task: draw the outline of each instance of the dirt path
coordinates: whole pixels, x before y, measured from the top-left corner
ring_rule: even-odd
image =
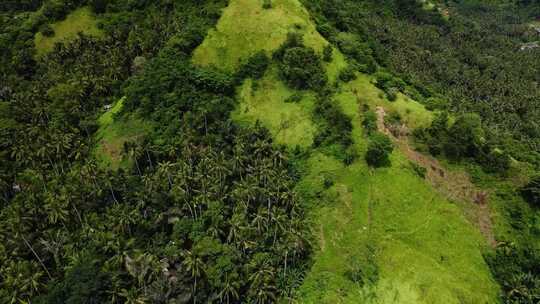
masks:
[[[400,130],[392,132],[385,124],[384,120],[386,113],[383,107],[377,107],[376,111],[377,115],[377,124],[379,131],[389,136],[402,153],[410,160],[420,166],[426,169],[426,179],[437,191],[446,196],[449,200],[457,202],[466,202],[465,214],[468,219],[478,227],[491,246],[495,247],[497,243],[492,230],[492,225],[488,201],[488,193],[477,188],[471,181],[469,176],[463,172],[454,172],[446,170],[437,159],[419,152],[411,148],[407,134]]]

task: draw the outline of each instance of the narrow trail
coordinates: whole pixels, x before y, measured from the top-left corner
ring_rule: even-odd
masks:
[[[426,169],[426,180],[439,192],[452,201],[460,201],[468,203],[465,212],[466,217],[475,225],[477,226],[490,245],[494,248],[497,244],[493,232],[490,212],[488,202],[488,193],[479,189],[472,183],[468,174],[461,172],[454,172],[446,170],[437,159],[414,150],[409,143],[407,128],[405,126],[395,129],[390,129],[386,126],[385,121],[386,112],[383,107],[376,107],[377,119],[377,124],[379,131],[390,137],[396,146],[409,160]]]

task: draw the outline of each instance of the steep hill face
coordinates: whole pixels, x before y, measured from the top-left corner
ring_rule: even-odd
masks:
[[[0,232],[0,303],[178,303],[316,303],[481,303],[535,304],[540,301],[540,163],[538,115],[539,48],[519,49],[538,40],[539,1],[427,0],[11,0],[0,2]]]
[[[292,150],[301,146],[309,156],[296,164],[302,167],[300,184],[297,188],[308,206],[317,249],[313,255],[312,264],[297,295],[297,300],[302,303],[496,303],[498,289],[482,256],[482,250],[487,243],[473,223],[467,220],[459,206],[469,206],[451,203],[445,195],[436,191],[414,172],[407,158],[397,149],[391,156],[392,167],[380,169],[370,169],[361,157],[347,166],[342,163],[331,146],[314,146],[313,139],[323,127],[316,122],[314,110],[319,99],[316,92],[294,90],[282,82],[277,64],[273,62],[261,80],[247,80],[237,88],[238,106],[232,117],[242,124],[253,124],[258,121],[268,128],[276,141]],[[288,32],[297,32],[304,35],[305,43],[320,53],[328,43],[315,29],[310,17],[300,3],[294,0],[277,0],[266,10],[259,1],[232,0],[218,23],[194,54],[194,62],[203,66],[212,65],[225,70],[235,69],[247,58],[262,50],[270,55],[285,41]],[[344,83],[337,80],[338,71],[348,66],[339,50],[334,49],[333,60],[324,66],[329,79],[337,88],[330,98],[352,122],[353,148],[362,156],[367,149],[366,131],[361,123],[365,114],[361,108],[385,107],[390,111],[401,112],[410,124],[429,124],[433,115],[418,103],[401,94],[396,102],[391,104],[371,82],[371,76],[357,74],[352,82]],[[297,103],[285,102],[291,95],[300,93],[304,97]]]

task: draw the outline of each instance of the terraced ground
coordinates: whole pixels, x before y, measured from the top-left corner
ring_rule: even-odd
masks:
[[[350,166],[346,166],[332,155],[330,146],[322,149],[310,149],[310,156],[301,167],[304,171],[297,190],[305,198],[318,242],[313,258],[313,264],[298,292],[297,301],[303,303],[496,303],[498,289],[480,253],[489,246],[478,230],[467,220],[461,207],[466,205],[451,202],[415,173],[406,157],[398,149],[391,155],[392,167],[374,170],[369,168],[361,157]],[[244,0],[231,0],[217,26],[195,52],[193,62],[202,65],[212,65],[232,71],[241,60],[260,50],[273,51],[284,41],[288,31],[304,32],[306,44],[320,51],[327,42],[316,32],[310,18],[297,0],[274,0],[272,9],[262,10],[262,1]],[[305,98],[298,104],[285,104],[285,99],[295,92],[279,81],[276,67],[271,67],[256,86],[248,79],[238,90],[239,105],[232,118],[244,124],[259,121],[270,129],[277,142],[292,148],[296,146],[310,147],[318,128],[312,117],[314,92],[302,92]],[[394,104],[386,100],[367,75],[359,75],[356,80],[340,86],[334,100],[352,120],[354,143],[360,155],[364,154],[367,140],[361,125],[363,104],[401,113],[408,125],[412,127],[428,124],[433,116],[423,106],[401,95]],[[335,58],[326,68],[331,81],[346,64],[341,53],[335,51]],[[333,180],[333,186],[325,187],[326,180]]]

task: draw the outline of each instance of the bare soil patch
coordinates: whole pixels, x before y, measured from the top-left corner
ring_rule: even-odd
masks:
[[[463,172],[450,171],[443,167],[437,159],[414,150],[410,145],[406,125],[399,128],[389,128],[385,123],[385,119],[386,113],[383,107],[377,107],[376,111],[377,115],[377,124],[379,131],[390,137],[396,146],[409,160],[426,169],[426,180],[439,192],[444,195],[450,200],[456,202],[464,202],[468,204],[464,208],[466,217],[475,225],[478,227],[490,245],[494,247],[497,245],[494,235],[489,207],[489,193],[475,186],[471,181],[467,173]]]

